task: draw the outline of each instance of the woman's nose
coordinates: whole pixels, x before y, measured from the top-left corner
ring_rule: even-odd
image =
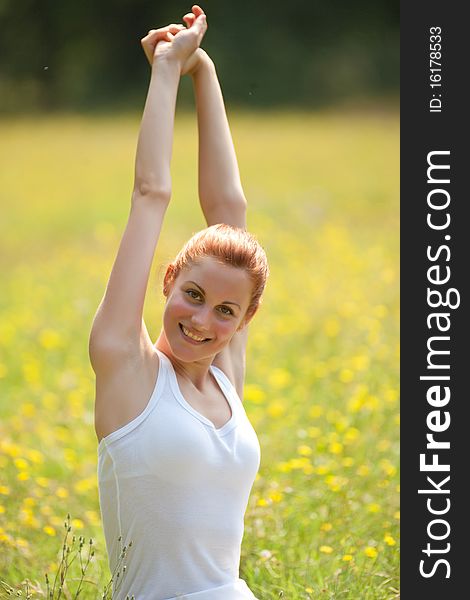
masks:
[[[201,331],[208,331],[210,328],[210,310],[205,307],[200,307],[197,311],[193,313],[191,320],[195,327],[196,328]]]

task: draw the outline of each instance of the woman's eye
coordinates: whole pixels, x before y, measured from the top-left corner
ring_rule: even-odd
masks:
[[[201,297],[200,293],[194,290],[187,290],[187,292],[186,292],[190,297],[194,299],[198,299]]]
[[[233,313],[232,309],[229,309],[231,308],[225,306],[221,306],[219,310],[225,315],[232,315]]]

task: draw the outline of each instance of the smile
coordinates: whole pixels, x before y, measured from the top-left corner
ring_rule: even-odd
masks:
[[[189,338],[194,341],[200,343],[204,342],[209,341],[209,338],[204,338],[195,334],[190,331],[180,323],[179,326],[181,330],[185,337]]]

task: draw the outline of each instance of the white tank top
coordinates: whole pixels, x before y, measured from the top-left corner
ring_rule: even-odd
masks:
[[[234,387],[222,371],[213,365],[210,369],[231,407],[232,415],[229,421],[219,429],[207,418],[193,408],[183,397],[171,362],[162,352],[157,351],[160,359],[159,374],[149,402],[143,412],[126,425],[102,439],[98,447],[98,473],[100,505],[111,573],[115,570],[122,547],[131,545],[123,562],[127,567],[114,584],[113,600],[122,600],[133,595],[136,600],[226,600],[257,599],[239,576],[240,551],[244,527],[244,517],[250,493],[260,462],[260,448],[258,439]]]

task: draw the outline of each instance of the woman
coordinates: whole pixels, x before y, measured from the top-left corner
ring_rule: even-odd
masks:
[[[206,30],[206,18],[201,8],[196,6],[183,18],[187,26],[173,24],[150,32],[141,42],[153,70],[137,145],[134,186],[130,214],[105,293],[94,320],[90,338],[90,359],[96,375],[95,427],[98,438],[100,503],[110,566],[114,573],[113,598],[153,599],[230,600],[255,598],[239,574],[240,548],[243,535],[243,518],[260,459],[259,442],[241,403],[245,366],[245,351],[248,324],[258,308],[268,272],[265,252],[245,229],[246,204],[221,93],[213,63],[199,46]],[[199,196],[208,227],[191,238],[166,270],[163,290],[166,300],[162,328],[156,344],[152,343],[142,317],[145,294],[153,256],[171,192],[170,165],[176,95],[181,74],[191,74],[195,89],[199,134]]]

